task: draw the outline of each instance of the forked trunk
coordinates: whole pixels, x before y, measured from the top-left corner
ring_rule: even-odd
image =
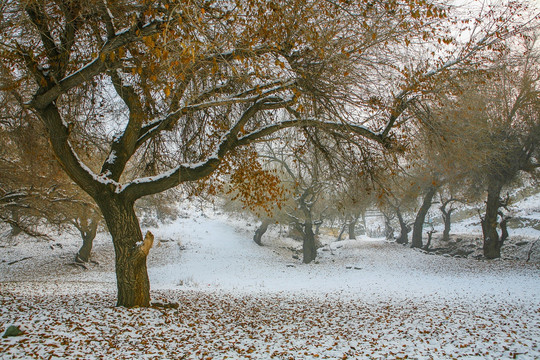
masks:
[[[90,260],[92,248],[93,246],[93,241],[95,237],[95,232],[94,234],[86,233],[87,232],[83,233],[81,231],[81,237],[83,241],[83,243],[81,247],[75,257],[75,262],[84,263],[88,262]]]
[[[491,181],[488,186],[488,194],[486,204],[486,212],[484,217],[481,222],[482,224],[483,236],[484,240],[483,247],[484,257],[491,259],[500,258],[502,242],[497,230],[498,222],[498,211],[501,204],[500,195],[503,186],[496,181]]]
[[[146,262],[148,253],[153,243],[153,235],[148,232],[143,242],[141,230],[132,204],[127,203],[118,198],[112,201],[108,201],[99,204],[112,237],[115,251],[115,262],[118,294],[117,299],[117,306],[134,307],[148,307],[150,304],[150,287]]]
[[[447,211],[445,210],[442,215],[444,224],[444,228],[442,237],[442,241],[449,241],[450,237],[451,223],[451,215],[453,211],[452,209],[451,209]]]
[[[413,228],[413,232],[411,246],[413,248],[422,248],[423,246],[422,236],[423,230],[423,225],[425,221],[425,218],[432,204],[432,200],[437,190],[436,186],[430,186],[430,187],[425,195],[421,206],[417,214],[414,224]]]
[[[423,248],[424,250],[429,251],[431,244],[432,240],[432,236],[435,232],[435,230],[431,229],[433,230],[428,231],[428,237],[426,245]]]
[[[79,222],[77,226],[81,236],[83,243],[81,247],[75,257],[75,262],[88,262],[90,259],[93,246],[93,241],[95,238],[97,231],[99,220],[98,216],[94,216],[89,219],[87,219],[83,222]]]

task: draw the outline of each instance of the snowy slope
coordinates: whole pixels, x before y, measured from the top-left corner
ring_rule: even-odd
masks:
[[[211,288],[229,291],[250,292],[269,292],[338,293],[371,299],[378,298],[422,297],[437,294],[442,297],[456,297],[473,295],[474,297],[495,296],[504,290],[510,297],[537,298],[540,282],[532,276],[535,271],[517,267],[508,269],[510,265],[502,261],[485,262],[469,259],[458,259],[427,255],[380,239],[362,238],[356,241],[350,240],[333,243],[327,248],[320,249],[317,263],[305,265],[300,261],[281,253],[272,248],[273,243],[280,243],[271,235],[262,239],[270,247],[260,247],[251,240],[251,233],[239,229],[240,223],[235,227],[223,219],[191,218],[179,220],[173,224],[153,230],[157,237],[178,239],[185,250],[181,251],[179,261],[150,269],[151,282],[154,289],[189,288]]]
[[[220,215],[206,216],[193,209],[185,209],[188,216],[152,230],[157,238],[149,258],[149,270],[154,300],[180,302],[179,310],[114,308],[114,276],[112,248],[106,235],[101,234],[96,243],[95,258],[101,263],[86,270],[68,265],[79,243],[70,236],[59,237],[55,244],[24,242],[2,248],[0,254],[0,326],[18,324],[27,334],[0,340],[0,359],[40,358],[65,359],[209,359],[318,359],[401,359],[405,358],[426,359],[540,359],[540,270],[537,264],[502,260],[484,261],[430,255],[378,239],[365,238],[332,243],[320,250],[317,263],[306,265],[293,258],[295,241],[279,237],[276,228],[263,237],[264,248],[258,246],[250,239],[257,224]],[[27,256],[31,258],[8,265]]]

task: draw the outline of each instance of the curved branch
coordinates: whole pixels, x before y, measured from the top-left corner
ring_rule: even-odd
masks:
[[[40,118],[44,123],[48,132],[51,145],[58,161],[70,178],[74,181],[91,196],[94,197],[101,191],[106,184],[100,182],[92,171],[82,163],[72,148],[69,142],[69,129],[64,124],[56,106],[50,104],[47,108],[38,110],[37,112]]]
[[[374,132],[371,130],[363,126],[350,124],[329,122],[319,120],[311,118],[307,118],[305,119],[298,119],[285,121],[256,130],[238,139],[238,145],[246,145],[283,129],[295,127],[311,127],[323,130],[324,131],[333,131],[351,133],[358,135],[385,145],[388,145],[381,133]]]
[[[159,193],[172,188],[184,182],[199,180],[209,175],[216,170],[222,160],[215,157],[211,157],[204,162],[193,165],[189,165],[183,164],[165,173],[158,176],[149,177],[135,180],[119,188],[117,192],[123,194],[127,201],[134,201],[144,196]]]
[[[222,138],[213,155],[208,158],[205,162],[193,165],[189,165],[183,164],[161,175],[142,179],[138,179],[118,189],[128,200],[135,200],[141,197],[161,192],[176,186],[183,182],[199,180],[211,174],[219,165],[226,154],[238,146],[245,145],[238,141],[238,133],[242,130],[245,125],[258,111],[283,107],[288,105],[294,100],[283,100],[277,97],[269,97],[257,102],[256,102],[246,110],[236,123]]]
[[[246,103],[261,101],[266,97],[289,88],[295,84],[293,80],[288,82],[276,82],[263,86],[253,88],[231,96],[227,98],[187,105],[177,110],[170,113],[164,117],[156,120],[142,127],[139,133],[139,138],[136,144],[136,148],[140,147],[141,145],[160,132],[169,128],[184,115],[209,108],[226,105]],[[201,96],[200,100],[207,96],[209,92],[205,92]],[[267,101],[268,104],[266,108],[269,108],[270,101]],[[260,89],[267,89],[265,92]]]
[[[109,178],[118,181],[128,161],[136,150],[137,139],[143,122],[144,116],[143,107],[139,98],[132,86],[124,85],[120,76],[115,70],[109,72],[115,89],[117,93],[129,109],[129,120],[124,131],[121,136],[112,143],[111,149],[108,157],[102,167],[101,174],[107,174]]]
[[[112,64],[102,60],[101,54],[108,54],[127,44],[140,41],[144,37],[157,33],[161,28],[164,23],[163,21],[154,21],[140,28],[135,27],[117,34],[112,38],[107,41],[101,50],[98,57],[77,71],[58,81],[56,85],[47,90],[42,94],[36,95],[29,105],[36,109],[43,109],[58,98],[61,95],[71,89],[88,81],[97,75],[103,73],[109,68],[115,68],[119,66],[119,63]]]

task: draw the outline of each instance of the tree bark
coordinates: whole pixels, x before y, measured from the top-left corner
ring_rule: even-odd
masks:
[[[491,259],[499,258],[501,254],[501,247],[502,245],[501,240],[497,231],[498,221],[498,213],[501,205],[500,196],[502,189],[502,184],[496,180],[491,180],[488,185],[488,192],[486,204],[486,211],[485,215],[481,221],[484,241],[483,248],[484,258]]]
[[[132,307],[146,307],[150,306],[150,285],[147,270],[146,259],[153,242],[153,235],[148,231],[143,242],[141,230],[133,207],[133,203],[128,202],[121,198],[114,197],[103,201],[98,201],[101,210],[112,237],[115,250],[115,260],[117,283],[117,306]]]
[[[92,248],[93,246],[93,241],[95,237],[95,232],[92,236],[92,234],[88,232],[81,232],[81,236],[83,241],[83,243],[81,247],[77,253],[75,257],[75,262],[84,263],[88,262],[90,260]]]
[[[358,219],[358,217],[355,217],[353,214],[351,217],[351,220],[348,225],[348,229],[349,239],[354,240],[356,239],[355,229]]]
[[[307,221],[304,225],[304,229],[303,252],[303,263],[307,264],[311,262],[316,259],[317,253],[317,249],[315,240],[315,236],[313,230],[311,221]]]
[[[449,236],[451,228],[451,215],[454,209],[446,210],[442,208],[441,207],[443,221],[444,223],[444,228],[442,237],[442,241],[449,241],[450,237]]]
[[[398,207],[398,209],[396,209],[396,215],[397,215],[400,226],[400,236],[396,239],[396,243],[401,244],[407,244],[408,242],[408,232],[410,231],[410,227],[404,220],[403,216],[401,212]]]
[[[264,219],[259,227],[255,232],[253,240],[257,245],[262,246],[262,237],[267,230],[269,225],[271,221],[270,219]]]
[[[81,247],[75,257],[75,262],[88,262],[90,259],[93,246],[93,241],[96,235],[99,221],[99,217],[93,215],[88,219],[84,219],[83,222],[80,222],[76,225],[81,235],[83,242]]]
[[[425,218],[430,207],[431,207],[433,198],[438,188],[434,186],[430,186],[424,197],[423,202],[418,212],[414,223],[411,247],[414,248],[423,248],[422,234],[423,230],[423,225],[425,221]]]

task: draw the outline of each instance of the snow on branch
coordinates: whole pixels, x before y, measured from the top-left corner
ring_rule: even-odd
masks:
[[[148,255],[153,245],[154,241],[154,236],[150,231],[146,231],[148,232],[146,233],[143,241],[137,242],[135,252],[133,253],[133,257],[136,263],[137,262],[144,261]]]
[[[213,107],[235,104],[255,102],[281,91],[288,89],[294,85],[296,81],[288,81],[286,82],[274,82],[269,84],[258,86],[243,92],[235,94],[225,98],[186,105],[173,112],[153,121],[142,128],[139,134],[139,138],[137,141],[136,147],[140,146],[151,137],[169,127],[183,115]],[[267,100],[267,106],[268,110],[272,100]],[[274,106],[279,107],[278,103],[274,100]],[[201,94],[207,96],[208,92]]]
[[[385,143],[385,139],[381,133],[374,132],[366,127],[359,125],[344,123],[339,123],[319,120],[314,118],[304,118],[284,121],[258,129],[239,138],[237,142],[241,145],[245,145],[283,129],[295,127],[312,127],[326,131],[333,131],[351,133],[356,134],[383,144]]]
[[[141,197],[162,192],[178,185],[183,182],[197,180],[205,177],[211,174],[219,165],[220,160],[215,153],[206,160],[206,161],[194,164],[182,164],[170,170],[159,175],[136,179],[126,184],[116,188],[116,193],[123,194],[128,201],[133,201]]]
[[[80,69],[62,79],[54,86],[42,94],[37,96],[31,101],[29,105],[36,109],[44,109],[52,102],[56,100],[60,95],[75,87],[87,82],[95,76],[111,68],[118,66],[118,64],[112,64],[103,60],[101,55],[110,53],[127,44],[140,41],[145,37],[156,33],[160,30],[164,22],[160,20],[155,20],[139,28],[137,27],[130,28],[118,33],[107,41],[96,58]]]

